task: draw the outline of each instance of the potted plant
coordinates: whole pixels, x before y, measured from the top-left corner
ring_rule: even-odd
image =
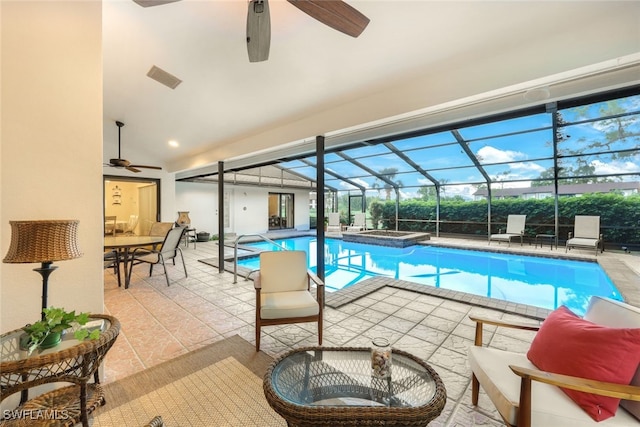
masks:
[[[21,348],[28,350],[30,354],[34,349],[39,348],[45,349],[53,347],[59,344],[62,338],[62,334],[65,330],[78,325],[85,325],[89,319],[89,313],[82,313],[76,314],[75,311],[68,312],[61,308],[52,307],[43,309],[44,319],[24,327],[25,335],[20,339]],[[78,340],[83,340],[87,338],[94,339],[99,338],[100,330],[98,329],[91,331],[81,328],[74,331],[74,337]]]

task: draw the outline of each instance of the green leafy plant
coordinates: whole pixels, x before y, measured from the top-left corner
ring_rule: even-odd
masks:
[[[43,342],[49,335],[62,332],[77,325],[85,325],[89,320],[89,313],[82,313],[76,314],[75,311],[68,312],[61,308],[50,307],[42,310],[45,315],[44,319],[24,327],[23,330],[28,334],[28,339],[24,345],[31,352],[43,343]],[[81,328],[74,332],[74,336],[77,340],[81,341],[85,339],[98,339],[101,331],[98,329],[91,331]]]

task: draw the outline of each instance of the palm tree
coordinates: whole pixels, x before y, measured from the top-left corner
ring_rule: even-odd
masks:
[[[379,171],[379,175],[385,176],[388,180],[393,182],[398,186],[402,186],[402,182],[400,180],[394,181],[394,179],[398,171],[398,168],[384,168]],[[376,180],[371,187],[380,189],[381,187],[386,193],[386,200],[390,200],[391,190],[393,186],[377,177]]]

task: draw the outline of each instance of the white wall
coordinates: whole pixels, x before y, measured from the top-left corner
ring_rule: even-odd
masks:
[[[225,185],[225,191],[230,192],[230,204],[224,208],[230,210],[230,228],[225,232],[240,235],[245,234],[264,233],[268,232],[268,192],[279,192],[294,193],[295,213],[295,230],[309,230],[309,190],[292,190],[275,187],[265,187]],[[199,231],[206,231],[212,234],[219,234],[218,227],[217,192],[217,185],[202,183],[176,182],[176,204],[180,210],[188,211],[193,225]]]
[[[84,254],[81,258],[54,263],[59,267],[49,278],[49,305],[82,311],[103,313],[102,210],[102,11],[100,1],[1,1],[0,8],[2,52],[0,81],[2,110],[0,132],[0,249],[4,258],[10,243],[10,220],[79,219],[79,244]],[[7,332],[39,319],[43,278],[31,269],[40,266],[33,264],[0,264],[0,332]]]

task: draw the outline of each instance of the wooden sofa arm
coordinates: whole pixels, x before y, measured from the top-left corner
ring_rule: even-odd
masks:
[[[538,331],[541,325],[537,324],[524,322],[510,321],[505,321],[497,319],[487,318],[476,316],[469,316],[469,319],[476,323],[475,336],[474,344],[477,346],[482,346],[483,325],[485,324],[516,329],[534,331]]]
[[[517,427],[531,427],[531,381],[537,381],[569,389],[622,399],[640,401],[640,387],[628,385],[624,385],[570,376],[533,369],[509,365],[510,369],[517,375],[521,377],[520,398],[519,402]]]
[[[636,386],[619,384],[571,376],[534,369],[509,365],[511,370],[525,381],[529,381],[533,380],[569,389],[600,395],[628,400],[640,401],[640,387]]]
[[[324,283],[317,275],[310,271],[307,272],[307,273],[310,280],[314,282],[316,286],[324,286]]]

